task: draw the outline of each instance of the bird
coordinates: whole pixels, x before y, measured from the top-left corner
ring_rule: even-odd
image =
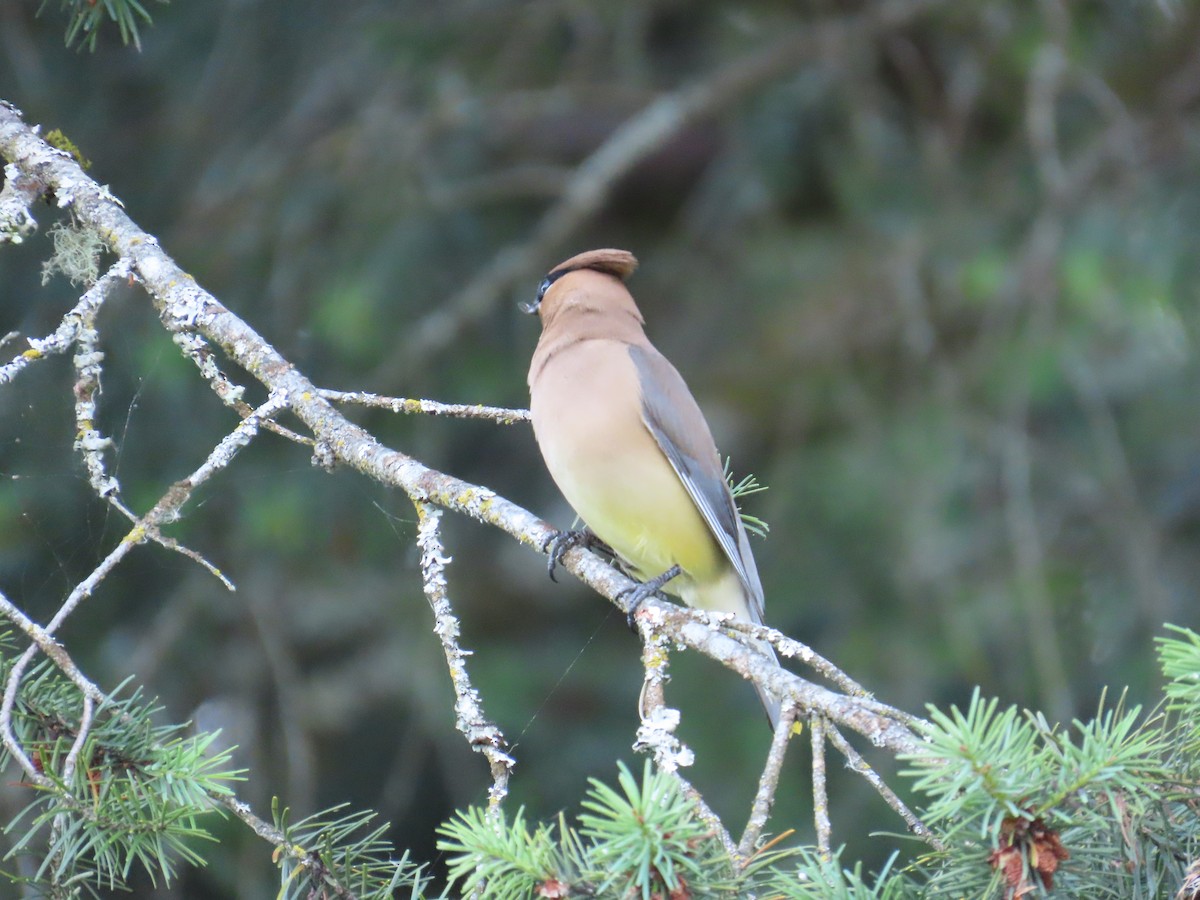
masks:
[[[644,319],[625,283],[637,266],[635,255],[623,249],[598,249],[581,253],[555,266],[541,282],[535,300],[522,308],[540,316],[542,329],[528,372],[532,429],[546,467],[564,497],[592,533],[612,549],[623,569],[639,580],[672,593],[694,608],[725,613],[758,625],[764,622],[764,593],[749,541],[707,422],[679,372],[652,344],[644,331]],[[772,728],[779,722],[780,703],[755,683]],[[755,648],[775,659],[771,646],[758,640]]]

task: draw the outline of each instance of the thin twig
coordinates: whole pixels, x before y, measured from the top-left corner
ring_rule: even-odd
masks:
[[[327,880],[320,881],[324,888],[322,892],[308,895],[335,898],[339,900],[357,900],[361,895],[330,877],[326,866],[330,861],[324,857],[325,847],[306,847],[289,841],[286,834],[269,822],[256,815],[248,804],[229,794],[209,795],[214,806],[225,808],[246,825],[258,836],[276,848],[276,857],[285,856],[295,861],[298,871],[307,871],[311,879],[321,878],[320,872],[325,872]]]
[[[0,709],[0,739],[28,776],[40,785],[42,777],[18,743],[12,729],[12,715],[19,687],[26,669],[41,648],[36,640],[15,660],[8,676]],[[135,542],[124,538],[87,577],[75,587],[49,624],[41,631],[48,640],[79,603],[93,592],[95,588],[135,546]],[[60,659],[51,656],[58,665]]]
[[[6,596],[0,593],[0,613],[14,623],[55,665],[80,691],[83,695],[98,703],[102,703],[107,699],[96,685],[84,676],[64,647],[60,644],[44,629],[8,600]]]
[[[249,826],[255,834],[277,847],[290,851],[294,850],[299,854],[296,858],[302,858],[308,854],[301,848],[294,848],[288,842],[284,833],[270,823],[255,814],[247,803],[239,800],[232,795],[224,795],[219,798],[218,802],[227,809],[237,818]]]
[[[845,757],[849,768],[864,777],[889,805],[906,823],[910,832],[926,841],[937,850],[944,850],[944,846],[883,780],[880,776],[855,749],[832,723],[826,723],[827,738]]]
[[[135,517],[119,500],[119,485],[116,478],[108,474],[104,460],[104,451],[114,444],[96,428],[96,406],[95,397],[100,388],[101,364],[105,355],[98,349],[99,335],[94,324],[101,303],[97,302],[84,310],[79,316],[74,339],[77,348],[72,360],[77,374],[74,388],[76,433],[74,448],[82,455],[90,484],[98,497],[111,503],[129,518]],[[114,284],[114,271],[120,267],[123,271],[116,274],[128,277],[129,260],[121,260],[90,290],[108,294],[105,286]]]
[[[679,710],[668,707],[665,701],[664,686],[668,678],[667,670],[669,661],[669,638],[664,632],[654,627],[650,617],[640,617],[636,623],[643,643],[642,658],[644,673],[643,686],[639,696],[639,725],[634,745],[636,752],[651,752],[658,769],[674,774],[680,767],[690,767],[694,762],[694,753],[677,737],[676,730],[680,722]]]
[[[639,698],[639,717],[644,721],[666,707],[664,687],[669,677],[668,672],[670,647],[666,637],[661,630],[654,628],[649,619],[643,618],[636,622],[643,644],[642,653],[642,661],[644,672],[643,686]]]
[[[29,348],[16,356],[12,361],[0,367],[0,386],[9,382],[21,371],[35,361],[67,352],[75,343],[82,323],[86,320],[94,321],[95,315],[107,297],[110,290],[123,280],[129,277],[131,262],[128,258],[121,258],[90,288],[82,294],[75,306],[64,315],[55,331],[44,338],[27,338]]]
[[[278,414],[287,404],[286,392],[273,392],[266,402],[255,410],[217,444],[202,464],[191,474],[173,484],[148,513],[138,519],[125,542],[140,543],[150,540],[196,561],[222,582],[229,591],[236,590],[235,585],[216,566],[194,551],[181,545],[174,539],[162,534],[160,526],[177,520],[183,507],[190,499],[196,489],[216,474],[229,466],[233,460],[257,435],[262,422]]]
[[[84,713],[90,716],[90,705],[103,702],[105,698],[97,686],[84,676],[65,649],[43,628],[26,616],[0,592],[0,612],[17,626],[33,642],[16,662],[7,680],[0,710],[0,741],[22,769],[26,777],[38,785],[47,786],[50,782],[34,765],[17,740],[12,725],[12,716],[17,692],[24,669],[40,648],[81,692],[85,700]],[[77,742],[71,753],[76,753]],[[68,762],[72,761],[68,754]]]
[[[232,590],[232,583],[201,555],[161,533],[157,524],[177,518],[179,508],[190,497],[190,491],[177,492],[178,484],[163,499],[171,498],[171,503],[157,507],[158,513],[139,518],[120,501],[118,480],[108,474],[102,453],[112,445],[112,440],[96,429],[96,395],[100,388],[101,366],[104,355],[99,349],[95,320],[100,307],[112,289],[132,277],[131,260],[122,256],[81,298],[74,308],[64,316],[56,332],[44,339],[29,339],[31,348],[0,371],[0,383],[11,379],[28,361],[65,352],[74,344],[78,349],[72,361],[78,373],[74,390],[76,429],[75,447],[83,456],[89,483],[97,495],[115,508],[136,526],[127,539],[136,542],[148,538],[195,561],[207,569]],[[236,434],[235,444],[247,435],[252,436],[259,423],[266,421],[283,406],[276,398],[257,411],[250,410],[251,423]],[[219,444],[213,455],[237,453]],[[192,475],[193,486],[209,476]]]
[[[184,355],[194,363],[213,391],[225,405],[236,411],[243,419],[253,414],[254,410],[244,399],[245,386],[235,383],[219,366],[211,346],[203,336],[194,332],[175,332],[171,338]],[[313,438],[302,435],[280,424],[272,419],[261,419],[261,424],[269,430],[296,443],[312,447],[315,443]]]
[[[211,797],[214,804],[225,808],[246,825],[258,836],[276,848],[276,854],[288,857],[295,861],[298,871],[305,870],[311,872],[319,866],[323,866],[328,862],[321,856],[325,849],[312,849],[289,841],[286,834],[269,822],[256,815],[248,804],[230,794]],[[332,897],[338,900],[356,900],[360,896],[344,885],[330,879],[327,892],[318,896]]]
[[[694,752],[681,741],[675,732],[680,722],[680,712],[666,705],[664,691],[669,660],[670,642],[665,632],[655,627],[652,616],[639,616],[635,622],[643,642],[642,660],[645,674],[642,690],[639,697],[639,726],[633,748],[637,752],[651,752],[657,768],[673,777],[686,797],[694,804],[697,816],[710,827],[733,859],[737,848],[719,816],[710,808],[700,792],[683,776],[680,769],[694,764]]]
[[[481,418],[494,420],[501,424],[512,424],[530,419],[529,410],[479,405],[449,404],[431,400],[389,397],[361,391],[346,392],[326,389],[321,389],[319,393],[324,399],[334,402],[388,409],[394,413],[421,414],[462,418]]]
[[[89,483],[99,498],[107,502],[137,527],[141,526],[146,536],[168,549],[186,556],[204,567],[232,589],[232,584],[200,554],[163,535],[153,521],[142,521],[121,501],[119,484],[116,478],[108,474],[103,453],[114,443],[96,428],[96,395],[100,389],[101,367],[104,355],[98,348],[99,335],[95,326],[100,300],[81,307],[74,323],[74,343],[78,346],[73,361],[77,374],[74,388],[76,429],[75,449],[83,456]],[[97,292],[102,300],[113,285],[130,277],[129,260],[123,259],[111,269],[88,293]],[[164,514],[159,521],[165,521],[172,517]]]
[[[43,630],[44,639],[36,639],[17,659],[9,673],[0,710],[0,738],[28,775],[37,771],[17,742],[12,730],[12,713],[21,680],[27,667],[44,643],[54,644],[51,637],[84,598],[89,596],[122,559],[138,544],[151,540],[196,559],[232,590],[233,584],[208,561],[159,533],[160,524],[175,520],[197,486],[228,465],[241,449],[246,446],[257,432],[259,418],[275,414],[284,404],[285,396],[276,394],[220,442],[201,466],[188,477],[175,483],[147,514],[136,521],[132,529],[86,578],[75,587]],[[4,611],[33,638],[33,632],[20,621],[33,625],[22,613],[17,619],[10,612],[20,613],[5,601],[8,608]],[[62,668],[58,658],[48,653]]]
[[[784,658],[796,659],[813,669],[849,695],[862,698],[870,698],[870,693],[850,676],[807,645],[772,628],[736,618],[727,613],[711,613],[699,610],[699,618],[710,622],[713,626],[744,634],[759,640],[764,640],[773,645]]]
[[[778,783],[789,742],[795,727],[797,711],[793,705],[783,704],[765,764],[761,775],[749,818],[738,847],[738,858],[744,863],[749,861],[768,820],[778,787]]]
[[[683,794],[694,804],[698,818],[708,826],[720,841],[731,859],[736,859],[737,848],[720,818],[711,808],[704,799],[702,794],[676,769],[671,775],[679,785]]]
[[[820,858],[827,861],[832,858],[831,835],[826,778],[825,754],[826,722],[820,715],[814,715],[809,719],[812,754],[813,809],[818,851]]]
[[[489,814],[499,814],[501,801],[507,796],[509,778],[516,761],[506,750],[507,743],[499,727],[486,719],[480,696],[471,683],[466,663],[467,654],[459,644],[460,626],[449,601],[445,569],[450,560],[445,554],[440,535],[441,510],[423,501],[414,500],[419,522],[417,544],[421,552],[421,568],[425,594],[434,614],[434,630],[442,644],[455,694],[456,727],[467,739],[472,749],[484,755],[488,762],[493,782],[489,790]]]
[[[788,698],[804,712],[818,711],[827,718],[868,737],[876,746],[887,747],[894,752],[911,752],[918,746],[912,728],[921,723],[920,719],[890,708],[869,698],[839,693],[806,680],[781,667],[772,659],[744,644],[736,637],[724,633],[729,626],[723,618],[649,597],[639,609],[636,616],[650,615],[661,616],[676,641],[700,651],[749,679],[768,688],[771,693],[787,702]],[[572,554],[583,551],[571,550],[562,558],[574,572]],[[594,586],[599,579],[584,579]]]
[[[94,702],[90,696],[84,695],[80,721],[75,739],[65,759],[62,770],[62,781],[69,786],[73,779],[80,754],[90,734],[94,711]]]

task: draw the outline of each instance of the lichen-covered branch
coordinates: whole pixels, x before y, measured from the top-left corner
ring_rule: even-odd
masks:
[[[96,315],[111,289],[120,279],[128,277],[130,272],[128,261],[120,260],[82,295],[74,307],[64,315],[55,331],[44,338],[27,338],[28,347],[8,363],[0,367],[0,385],[10,382],[23,370],[35,361],[48,357],[65,353],[74,347],[86,322],[94,321]]]
[[[389,397],[361,391],[349,392],[321,389],[321,396],[332,402],[388,409],[394,413],[420,414],[458,418],[481,418],[495,421],[500,424],[511,424],[530,420],[529,410],[487,406],[479,404],[449,404],[431,400]]]
[[[664,625],[675,640],[722,663],[748,679],[766,686],[787,705],[789,700],[800,708],[800,716],[819,712],[831,721],[865,736],[875,745],[897,753],[913,752],[917,746],[917,738],[907,725],[881,705],[860,697],[840,693],[808,681],[776,665],[774,661],[746,646],[735,638],[713,628],[701,613],[669,603],[651,599],[646,601],[636,615],[663,616]]]
[[[96,395],[100,390],[101,364],[105,356],[99,349],[99,335],[96,329],[96,317],[101,304],[113,285],[130,276],[129,261],[121,259],[84,294],[85,298],[92,293],[97,298],[85,305],[79,314],[73,340],[77,347],[73,360],[77,375],[74,391],[76,430],[75,448],[83,457],[90,484],[98,497],[115,503],[127,515],[131,515],[117,500],[119,485],[115,477],[108,474],[104,461],[104,451],[112,446],[112,440],[99,432],[95,427],[96,411]]]
[[[0,593],[0,613],[13,623],[33,641],[25,655],[31,659],[37,650],[41,650],[79,690],[85,701],[85,713],[89,716],[93,704],[104,699],[98,687],[84,676],[65,649],[44,629],[32,620]],[[15,737],[12,726],[12,712],[21,678],[10,675],[5,687],[4,700],[0,710],[0,741],[22,769],[26,778],[39,785],[49,785],[49,780],[33,763]],[[73,745],[72,754],[77,753]]]
[[[488,761],[493,783],[489,789],[489,811],[496,814],[508,791],[508,781],[516,760],[506,751],[507,743],[499,727],[486,718],[479,693],[471,683],[466,663],[466,654],[459,644],[460,627],[449,600],[445,569],[450,560],[442,545],[439,526],[442,511],[420,500],[415,503],[419,519],[417,543],[421,553],[421,569],[425,593],[434,615],[434,630],[442,645],[455,695],[456,727],[467,739],[472,749],[484,755]]]
[[[790,740],[795,730],[796,708],[784,703],[775,731],[748,820],[738,847],[739,855],[743,861],[750,858],[769,818]]]
[[[644,671],[643,685],[639,698],[639,726],[634,746],[637,751],[651,753],[659,770],[673,773],[682,767],[690,766],[694,761],[694,752],[679,740],[675,732],[680,722],[680,713],[666,704],[664,686],[668,679],[667,671],[669,662],[670,637],[663,629],[656,627],[653,617],[643,616],[636,621],[643,642],[642,659]]]
[[[831,834],[831,824],[829,814],[825,759],[825,739],[826,723],[819,715],[813,715],[809,720],[812,754],[813,810],[818,852],[824,860],[832,859]]]
[[[864,777],[888,804],[906,823],[911,833],[927,842],[936,850],[944,850],[944,845],[917,817],[892,789],[883,780],[879,774],[849,743],[836,727],[826,723],[826,738],[844,755],[848,768]]]
[[[172,539],[161,534],[161,526],[175,520],[195,489],[229,464],[239,451],[246,446],[257,432],[259,419],[273,415],[283,406],[283,398],[274,396],[250,417],[242,421],[232,433],[224,438],[195,472],[174,484],[146,515],[136,519],[133,527],[90,574],[73,589],[49,623],[43,629],[5,600],[0,605],[0,610],[32,639],[32,643],[15,661],[9,673],[0,707],[0,739],[28,775],[41,775],[19,745],[11,730],[12,711],[25,672],[39,650],[43,650],[73,680],[81,676],[52,637],[83,600],[92,595],[98,586],[136,545],[151,540],[196,559],[232,590],[234,585],[217,569],[193,551],[181,547]],[[102,695],[85,679],[87,689],[81,686],[85,698],[96,699]]]
[[[155,507],[136,521],[133,530],[71,595],[45,630],[48,638],[75,607],[136,543],[152,539],[176,549],[159,530],[176,517],[197,486],[225,467],[264,425],[285,411],[295,416],[311,434],[315,463],[346,466],[410,496],[421,518],[420,543],[425,584],[459,697],[456,707],[461,730],[488,756],[493,776],[492,807],[504,796],[511,759],[504,750],[500,732],[466,701],[477,698],[466,679],[445,588],[445,555],[436,526],[441,507],[495,526],[529,547],[542,552],[557,531],[531,513],[490,490],[436,470],[383,444],[340,413],[332,402],[354,402],[404,411],[451,415],[480,415],[508,422],[523,418],[523,411],[465,407],[321,390],[245,322],[183,272],[150,235],[138,227],[109,193],[86,176],[73,160],[45,144],[11,106],[0,103],[0,154],[37,183],[27,188],[69,208],[78,227],[92,229],[149,295],[164,326],[222,399],[245,417],[194,473],[171,487]],[[865,690],[809,649],[765,628],[762,634],[785,654],[804,661],[842,690],[822,687],[780,667],[747,644],[736,626],[652,597],[635,614],[649,653],[659,640],[683,644],[768,687],[798,717],[851,729],[892,752],[913,752],[918,741],[911,727],[915,720],[872,699]],[[586,549],[575,547],[564,554],[561,565],[618,606],[632,584],[626,576]],[[659,762],[684,765],[683,749],[674,739],[666,705],[658,697],[649,703],[639,742],[673,750]],[[269,399],[255,411],[242,410],[242,388],[223,375],[214,357],[218,348],[230,362],[259,382]],[[40,646],[36,640],[9,675],[0,721],[9,713],[25,666]],[[78,324],[52,336],[57,353],[78,342]],[[785,66],[782,50],[771,65]],[[769,808],[771,789],[759,804]],[[83,324],[92,305],[78,314]]]
[[[178,332],[171,337],[183,354],[194,363],[213,391],[225,405],[233,409],[244,419],[252,414],[254,409],[244,400],[245,386],[236,383],[220,368],[213,349],[205,338],[197,333]],[[272,419],[262,419],[260,424],[269,430],[297,443],[312,446],[313,440],[281,425]]]
[[[36,229],[36,222],[29,209],[41,193],[38,181],[24,172],[19,166],[10,163],[4,167],[5,182],[0,192],[0,244],[7,243],[19,244]]]

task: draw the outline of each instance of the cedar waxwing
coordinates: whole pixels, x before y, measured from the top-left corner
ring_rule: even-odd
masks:
[[[593,533],[612,548],[624,567],[641,581],[653,580],[677,564],[682,572],[663,587],[695,608],[728,613],[757,624],[763,622],[763,591],[749,543],[706,420],[679,373],[645,336],[642,317],[623,281],[636,269],[637,259],[628,251],[605,249],[579,254],[551,269],[526,312],[539,312],[543,327],[528,373],[533,431],[549,472],[566,499]],[[774,728],[781,707],[769,694],[757,689]],[[767,644],[758,644],[762,652],[775,656]]]

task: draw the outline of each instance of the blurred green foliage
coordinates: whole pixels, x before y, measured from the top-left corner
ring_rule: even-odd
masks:
[[[690,2],[228,2],[162,6],[136,54],[101,29],[94,55],[64,50],[61,23],[23,3],[0,8],[0,93],[46,127],[61,127],[138,221],[193,275],[324,387],[520,406],[537,323],[515,312],[551,264],[589,246],[628,246],[644,263],[632,283],[654,340],[690,380],[738,477],[752,470],[771,490],[743,502],[772,529],[755,542],[771,623],[816,647],[893,705],[966,702],[973,688],[1064,720],[1092,711],[1100,685],[1129,686],[1131,703],[1155,695],[1159,676],[1146,648],[1165,620],[1192,626],[1200,572],[1200,420],[1196,415],[1200,205],[1200,15],[1193,4],[932,3],[897,26],[867,29],[857,3]],[[416,567],[413,512],[402,499],[350,475],[321,473],[298,448],[265,438],[198,499],[176,531],[240,585],[232,595],[185,561],[145,547],[89,600],[65,636],[94,680],[111,687],[133,672],[177,717],[224,728],[252,774],[247,798],[263,809],[275,793],[300,815],[343,801],[378,809],[416,859],[435,859],[433,829],[452,809],[481,801],[486,772],[457,736]],[[544,560],[469,522],[449,522],[450,583],[487,707],[517,747],[516,800],[542,819],[578,797],[588,775],[607,775],[632,740],[639,678],[637,642],[595,596],[545,579]],[[0,586],[24,610],[44,616],[122,535],[71,456],[70,363],[53,359],[0,391]],[[629,169],[593,216],[547,251],[521,285],[500,281],[448,344],[431,351],[423,330],[504,248],[522,245],[578,167],[619,125],[663,93],[702,81],[794,29],[818,31],[833,20],[845,26],[777,77],[754,85]],[[133,289],[100,316],[106,370],[99,426],[118,442],[113,464],[129,503],[141,512],[235,424],[163,334],[145,298]],[[667,698],[684,709],[683,738],[697,749],[695,780],[720,814],[741,820],[768,737],[743,683],[699,660],[677,659]],[[398,450],[494,489],[565,527],[572,517],[550,484],[527,428],[351,413]],[[42,207],[40,237],[0,253],[0,334],[45,335],[74,300],[65,278],[38,287],[54,211]],[[830,771],[834,839],[878,866],[890,845],[863,836],[900,825],[850,774]],[[220,846],[227,858],[184,877],[186,897],[255,896],[269,890],[236,843]],[[809,829],[805,764],[790,762],[773,827]]]

